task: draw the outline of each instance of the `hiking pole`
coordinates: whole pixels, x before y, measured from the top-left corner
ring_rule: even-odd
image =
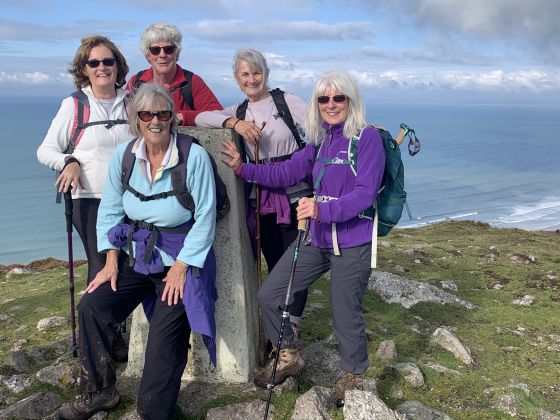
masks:
[[[308,219],[303,219],[298,221],[298,232],[290,273],[282,315],[280,330],[277,344],[275,357],[270,382],[267,386],[268,391],[269,390],[264,418],[264,420],[267,420],[270,405],[274,386],[274,381],[280,355],[280,348],[283,336],[286,320],[289,319],[290,315],[289,309],[290,303],[289,303],[294,276],[301,243],[302,239],[307,232],[308,224]]]
[[[262,250],[260,224],[260,185],[256,184],[256,189],[256,259],[257,281],[259,290],[263,282],[262,276],[261,257]],[[264,366],[265,353],[264,330],[262,316],[259,315],[259,366]],[[256,142],[254,151],[255,157],[255,164],[259,165],[260,161],[259,156],[259,141]],[[262,123],[261,131],[265,127],[266,121]]]
[[[73,257],[72,234],[72,218],[73,214],[71,193],[67,190],[64,194],[65,208],[66,226],[68,250],[68,265],[69,283],[70,297],[71,317],[72,339],[73,350],[72,355],[77,358],[76,323],[74,293],[74,272]]]

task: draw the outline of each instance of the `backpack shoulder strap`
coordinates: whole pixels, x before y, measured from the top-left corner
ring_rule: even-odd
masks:
[[[89,100],[86,94],[82,90],[78,90],[70,94],[74,102],[74,116],[72,129],[66,153],[72,153],[79,142],[88,123],[90,114],[90,109]]]
[[[194,219],[195,206],[194,199],[186,187],[187,162],[191,146],[194,140],[193,137],[179,133],[177,135],[177,149],[178,147],[179,160],[177,165],[171,169],[171,176],[172,188],[176,195],[177,199],[181,205],[192,213]]]
[[[135,85],[134,83],[134,88],[137,89],[143,84],[146,82],[141,79],[141,78],[143,74],[144,74],[146,70],[141,70],[136,74]]]
[[[279,115],[288,127],[294,137],[299,149],[303,149],[305,146],[297,129],[294,122],[289,108],[285,99],[284,92],[278,88],[276,88],[270,91],[272,96],[277,110]]]
[[[137,140],[136,138],[128,143],[123,156],[121,164],[121,183],[125,189],[134,193],[130,188],[129,183],[130,178],[133,170],[136,157],[134,153],[132,153],[132,149]]]
[[[232,130],[234,138],[235,143],[239,146],[240,155],[243,162],[246,160],[246,156],[245,143],[242,137],[234,130]],[[249,101],[246,98],[238,107],[236,111],[236,118],[240,120],[244,120],[246,115],[247,110]]]
[[[186,69],[182,69],[186,81],[180,85],[180,89],[185,102],[191,110],[195,110],[193,94],[192,93],[192,80],[194,73]]]

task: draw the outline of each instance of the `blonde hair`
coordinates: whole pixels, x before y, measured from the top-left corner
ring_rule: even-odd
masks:
[[[309,102],[307,115],[304,126],[307,137],[310,141],[316,144],[320,144],[323,140],[325,135],[325,131],[322,127],[323,120],[321,116],[317,99],[320,96],[324,95],[330,89],[334,90],[346,96],[348,101],[348,115],[344,123],[344,128],[343,132],[345,137],[350,139],[367,125],[365,114],[365,108],[355,81],[349,74],[341,71],[331,71],[324,74],[320,80],[316,83]]]

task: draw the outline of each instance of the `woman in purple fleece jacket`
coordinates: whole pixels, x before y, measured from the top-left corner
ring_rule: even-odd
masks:
[[[312,173],[316,197],[300,199],[297,211],[298,219],[311,218],[311,246],[300,247],[291,295],[307,288],[326,271],[331,270],[331,301],[333,326],[339,345],[343,375],[337,383],[337,404],[343,406],[345,390],[363,388],[362,377],[368,366],[367,342],[362,311],[362,303],[371,271],[370,262],[373,221],[359,215],[374,203],[383,175],[385,156],[382,141],[376,129],[367,126],[364,107],[355,82],[347,73],[330,71],[317,82],[312,95],[305,125],[307,136],[311,142],[303,149],[295,153],[291,159],[273,166],[255,165],[242,163],[234,144],[230,141],[223,146],[223,161],[245,180],[273,187],[284,187],[302,180]],[[279,333],[283,306],[294,249],[293,243],[272,271],[269,278],[257,294],[268,338],[276,344]],[[274,384],[280,383],[290,376],[301,372],[305,364],[293,344],[293,333],[288,327],[284,332]],[[348,161],[357,157],[348,155],[350,138],[361,133],[356,174]],[[265,388],[270,379],[273,360],[254,377],[254,383]]]

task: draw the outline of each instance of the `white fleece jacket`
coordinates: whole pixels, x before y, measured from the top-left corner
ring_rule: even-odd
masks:
[[[84,188],[79,188],[72,198],[101,198],[103,189],[108,172],[109,161],[115,148],[120,144],[132,140],[128,125],[120,124],[107,129],[104,125],[89,126],[85,129],[77,146],[72,154],[80,163],[82,181]],[[65,157],[69,155],[64,153],[69,143],[75,113],[73,97],[67,97],[62,102],[61,106],[37,152],[39,162],[55,170],[59,171],[63,169],[65,162]],[[125,107],[124,99],[126,94],[124,90],[117,90],[117,96],[109,116],[88,85],[81,90],[88,96],[90,107],[90,113],[89,122],[105,120],[128,119]]]

